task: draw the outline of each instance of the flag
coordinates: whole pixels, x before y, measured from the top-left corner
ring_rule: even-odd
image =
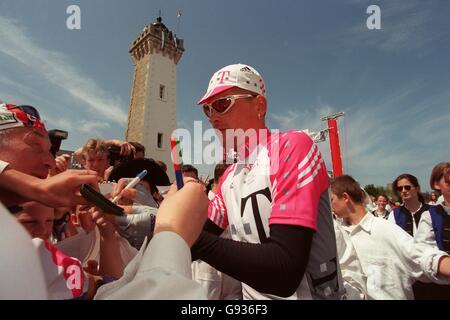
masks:
[[[182,15],[182,11],[183,10],[179,9],[177,11],[177,18],[180,18]]]

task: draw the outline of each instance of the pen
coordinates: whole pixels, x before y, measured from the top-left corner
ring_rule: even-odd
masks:
[[[170,143],[171,143],[172,159],[174,167],[176,179],[177,187],[179,191],[183,186],[183,179],[181,167],[183,166],[181,150],[179,146],[180,142],[175,138],[171,136]]]
[[[147,170],[144,170],[136,176],[123,190],[133,188],[144,178],[147,173]],[[114,203],[115,203],[122,198],[122,195],[118,194],[112,201]]]

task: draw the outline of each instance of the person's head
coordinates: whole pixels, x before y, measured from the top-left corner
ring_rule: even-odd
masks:
[[[83,147],[81,147],[76,150],[75,150],[73,154],[74,160],[76,162],[82,166],[84,169],[86,161],[85,157],[83,153]]]
[[[158,160],[154,161],[161,167],[161,170],[162,168],[164,172],[167,172],[167,165],[162,161]]]
[[[4,104],[0,106],[0,159],[9,163],[10,168],[40,178],[46,178],[50,169],[55,165],[55,161],[50,151],[51,145],[48,134],[43,123],[40,120],[40,115],[34,107],[28,106],[19,106],[8,104]]]
[[[432,191],[430,195],[430,200],[434,202],[436,202],[439,196],[439,195],[436,191]]]
[[[226,170],[230,165],[231,164],[224,163],[220,163],[215,166],[213,184],[211,190],[215,193],[219,183],[220,178],[221,178]]]
[[[450,199],[450,162],[443,162],[436,165],[433,169],[430,178],[430,185],[433,190],[436,190],[443,194],[444,198],[448,202]]]
[[[47,241],[52,233],[54,217],[54,209],[43,205],[37,202],[32,201],[20,205],[23,209],[21,212],[14,214],[16,218],[25,228],[28,232],[32,238],[40,238]]]
[[[358,182],[355,181],[351,176],[347,175],[343,175],[335,178],[331,184],[331,203],[333,212],[338,216],[342,218],[346,218],[355,206],[365,207],[363,204],[365,196],[364,192]]]
[[[214,175],[214,181],[217,185],[218,184],[220,179],[226,170],[230,165],[231,164],[224,163],[220,163],[215,166]]]
[[[89,139],[83,147],[82,152],[85,162],[85,169],[96,171],[100,177],[103,177],[106,169],[109,167],[108,150],[107,146],[102,140],[98,139]]]
[[[386,195],[382,194],[381,194],[377,196],[376,203],[379,211],[383,211],[386,210],[386,207],[389,201],[388,197]]]
[[[135,177],[144,170],[147,170],[147,173],[142,180],[141,183],[145,189],[147,189],[149,195],[153,196],[154,200],[160,200],[159,194],[157,186],[170,186],[170,181],[165,171],[152,159],[141,158],[139,159],[134,159],[120,164],[114,168],[108,178],[109,181],[119,182],[120,179],[125,178],[133,178]],[[146,204],[137,199],[135,200],[141,203]],[[141,197],[145,197],[144,193]]]
[[[135,148],[134,159],[145,158],[145,146],[138,142],[128,142]]]
[[[241,129],[245,131],[249,129],[254,129],[256,130],[265,128],[265,117],[267,108],[265,84],[259,73],[253,68],[247,65],[239,64],[235,64],[224,67],[215,73],[211,79],[206,93],[197,103],[203,106],[204,111],[212,126],[219,131],[225,136],[225,130],[230,129]]]
[[[425,202],[424,201],[423,197],[420,192],[420,186],[417,178],[410,174],[405,173],[400,175],[394,180],[393,184],[393,188],[397,195],[402,199],[404,203],[417,200],[421,202]]]
[[[183,177],[190,177],[195,179],[199,179],[198,175],[198,171],[194,166],[190,165],[183,165],[181,169]]]

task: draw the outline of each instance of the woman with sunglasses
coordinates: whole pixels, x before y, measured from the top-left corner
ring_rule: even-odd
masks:
[[[403,204],[398,208],[394,209],[393,213],[389,216],[389,220],[395,223],[415,238],[416,242],[419,243],[425,244],[424,248],[425,250],[428,246],[422,237],[423,231],[419,232],[419,225],[423,224],[422,220],[426,217],[430,217],[434,207],[426,204],[422,195],[420,192],[420,187],[417,179],[415,176],[408,174],[402,174],[396,178],[393,184],[394,189],[402,200]],[[417,281],[413,286],[414,296],[416,300],[430,299],[431,293],[435,292],[440,285]]]
[[[402,201],[402,205],[394,210],[389,216],[388,220],[395,223],[412,236],[415,236],[420,219],[423,213],[429,209],[429,205],[425,203],[424,199],[420,191],[420,186],[416,177],[410,174],[405,173],[396,178],[393,183],[393,188]]]

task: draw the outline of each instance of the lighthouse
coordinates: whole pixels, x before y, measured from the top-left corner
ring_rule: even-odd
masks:
[[[171,162],[170,145],[170,136],[177,126],[176,87],[177,72],[176,67],[184,51],[183,40],[176,37],[164,24],[161,17],[157,17],[155,21],[145,27],[139,37],[133,42],[129,52],[134,66],[134,72],[126,133],[126,140],[138,142],[144,145],[146,149],[146,157],[162,161],[170,167]],[[168,170],[169,177],[173,180],[174,174]]]

